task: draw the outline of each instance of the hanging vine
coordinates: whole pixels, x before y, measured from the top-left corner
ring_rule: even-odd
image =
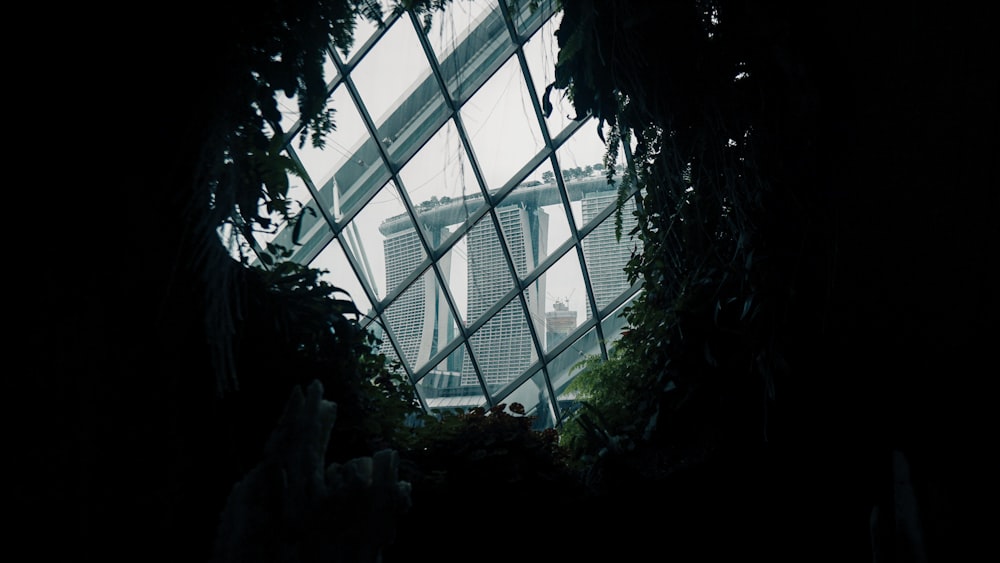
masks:
[[[635,403],[631,424],[603,430],[612,435],[626,434],[629,440],[658,443],[673,453],[646,469],[665,473],[687,451],[709,451],[735,443],[761,443],[767,439],[767,411],[774,397],[773,376],[783,365],[779,334],[782,307],[790,295],[768,270],[768,252],[786,242],[767,239],[761,225],[781,186],[780,177],[761,170],[761,160],[773,165],[766,93],[777,94],[768,79],[778,63],[760,45],[781,40],[781,19],[754,29],[762,20],[734,1],[675,1],[658,3],[628,3],[605,0],[566,3],[557,37],[560,48],[554,82],[546,88],[546,98],[555,90],[566,90],[579,117],[596,117],[601,131],[607,123],[605,167],[611,182],[620,145],[634,138],[633,159],[620,184],[617,235],[621,237],[621,209],[626,197],[635,197],[637,224],[632,234],[642,243],[625,268],[631,282],[641,281],[644,289],[623,312],[628,324],[613,359],[616,370],[602,370],[600,378],[619,378],[633,389],[626,394],[656,398]],[[591,453],[605,446],[597,438],[590,445],[577,441],[578,447]],[[584,397],[600,397],[591,379]]]

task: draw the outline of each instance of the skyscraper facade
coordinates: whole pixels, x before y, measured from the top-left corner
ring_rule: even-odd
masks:
[[[423,365],[454,333],[444,297],[431,272],[427,272],[416,280],[401,294],[385,312],[385,318],[397,340],[401,355],[412,365]],[[423,260],[425,255],[415,229],[407,222],[408,228],[398,229],[403,217],[388,221],[381,226],[386,267],[386,291],[392,293]],[[443,236],[440,229],[426,228],[430,240]],[[383,339],[381,351],[386,354],[392,349],[388,339]],[[446,273],[449,266],[446,258],[438,264]]]
[[[527,325],[543,318],[544,276],[530,285],[524,293],[529,319],[517,298],[513,299],[470,337],[470,344],[487,386],[494,389],[513,380],[535,361],[538,356]],[[467,319],[473,323],[510,290],[514,284],[492,223],[487,217],[469,231],[467,244],[468,262],[468,304]],[[533,270],[546,255],[548,215],[538,207],[520,203],[496,208],[496,214],[517,275],[523,277]],[[462,385],[478,385],[471,359],[467,357],[462,372]]]
[[[637,224],[634,214],[635,202],[630,198],[622,208],[622,238],[620,242],[616,239],[614,214],[608,217],[582,240],[582,250],[589,274],[595,300],[599,308],[604,308],[630,286],[624,269],[631,255],[627,244],[629,231]],[[608,207],[616,204],[618,195],[616,190],[601,191],[585,193],[581,201],[582,221],[587,224]],[[586,304],[586,319],[594,316],[589,299]]]

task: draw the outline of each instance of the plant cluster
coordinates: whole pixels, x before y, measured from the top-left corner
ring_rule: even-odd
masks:
[[[561,47],[554,80],[545,93],[565,88],[579,116],[595,116],[607,147],[605,170],[611,184],[621,144],[636,144],[619,190],[618,236],[635,236],[641,243],[625,268],[631,282],[643,281],[643,292],[623,311],[629,326],[604,366],[599,357],[585,361],[578,386],[585,404],[565,432],[575,448],[590,456],[608,451],[611,437],[660,446],[668,453],[648,469],[651,475],[665,474],[690,451],[765,442],[775,375],[783,369],[782,350],[776,343],[783,309],[791,295],[788,282],[773,265],[788,242],[769,236],[767,218],[778,198],[788,196],[793,172],[774,169],[782,162],[766,95],[780,100],[784,94],[775,78],[781,70],[766,45],[779,46],[784,29],[780,18],[767,18],[766,11],[723,0],[707,2],[624,3],[600,0],[566,3],[557,38]],[[636,200],[637,225],[631,233],[622,233],[621,204],[630,197]],[[649,57],[663,52],[684,54],[657,59],[658,73],[648,73]]]
[[[221,271],[238,279],[238,291],[209,301],[219,306],[208,332],[215,338],[228,384],[222,403],[233,427],[237,463],[245,470],[263,462],[265,441],[277,428],[288,394],[320,382],[323,400],[336,405],[336,424],[330,428],[324,454],[325,464],[350,463],[389,449],[399,454],[402,480],[412,481],[417,502],[438,495],[457,504],[484,481],[503,484],[524,494],[569,478],[556,430],[535,431],[533,421],[517,403],[463,412],[428,414],[422,408],[411,381],[401,368],[378,351],[380,342],[362,327],[361,316],[349,294],[326,280],[324,271],[289,261],[291,252],[277,244],[257,253],[258,261],[229,262],[220,271],[207,266],[206,272],[219,278],[205,282],[211,288],[224,286]],[[288,176],[298,173],[297,165],[281,152],[291,133],[281,130],[276,98],[279,93],[298,99],[301,115],[299,144],[310,141],[319,147],[334,125],[332,109],[326,107],[322,63],[328,39],[336,49],[349,47],[356,16],[381,23],[383,14],[372,11],[378,3],[343,1],[308,7],[309,2],[271,7],[266,21],[247,26],[245,41],[233,43],[231,89],[219,94],[233,98],[219,103],[227,108],[210,127],[221,136],[206,139],[200,182],[209,188],[210,213],[201,215],[206,239],[217,245],[216,229],[227,222],[249,239],[253,231],[296,226],[294,203],[288,199]],[[313,33],[301,33],[302,22],[309,22]]]
[[[271,320],[275,338],[264,346],[253,344],[254,353],[274,367],[259,376],[284,381],[286,385],[305,386],[316,380],[323,384],[325,399],[338,404],[338,424],[333,427],[327,454],[331,461],[340,461],[386,449],[398,451],[411,473],[403,476],[425,486],[462,487],[489,474],[501,482],[515,482],[543,478],[563,478],[567,460],[555,429],[533,430],[534,417],[526,415],[523,405],[516,403],[485,408],[428,413],[423,410],[413,386],[400,366],[378,351],[380,341],[360,326],[360,314],[344,291],[324,280],[325,271],[280,259],[288,254],[274,248],[270,267],[252,267],[264,297],[254,307],[262,317]]]
[[[335,129],[335,109],[327,106],[328,93],[324,69],[330,48],[347,49],[352,45],[355,26],[360,18],[383,26],[383,13],[379,3],[362,0],[339,0],[324,2],[297,0],[282,2],[263,2],[251,9],[232,9],[224,21],[207,20],[202,31],[213,39],[205,39],[212,49],[203,83],[192,84],[191,88],[203,90],[201,100],[206,118],[196,133],[201,146],[192,174],[193,190],[186,210],[186,235],[194,241],[194,265],[201,273],[206,302],[205,323],[213,344],[213,357],[220,393],[239,387],[231,356],[234,286],[215,247],[218,243],[218,230],[224,226],[252,241],[253,231],[273,231],[296,218],[299,211],[289,195],[289,176],[301,175],[300,165],[283,151],[287,143],[297,136],[300,147],[307,142],[322,148],[326,135]],[[292,131],[285,131],[280,103],[283,98],[295,105],[299,118]]]
[[[623,313],[629,325],[608,358],[587,358],[574,386],[582,405],[560,431],[535,432],[512,404],[509,415],[502,404],[490,410],[435,416],[424,413],[405,374],[376,351],[376,343],[358,327],[358,312],[340,289],[320,281],[318,272],[263,255],[262,283],[272,290],[274,324],[297,359],[283,367],[297,384],[318,378],[344,417],[331,438],[330,455],[364,455],[385,446],[399,450],[421,486],[472,487],[461,479],[515,482],[528,477],[564,479],[570,466],[594,481],[609,458],[634,458],[651,447],[663,453],[639,460],[643,476],[663,476],[694,451],[712,450],[765,439],[773,379],[782,362],[775,336],[786,294],[769,263],[780,249],[767,234],[763,211],[783,188],[781,174],[773,174],[775,149],[762,92],[769,91],[777,64],[766,50],[746,50],[748,34],[781,37],[781,22],[729,0],[624,4],[607,0],[585,0],[564,4],[554,82],[546,87],[544,109],[553,90],[566,90],[580,119],[594,115],[607,149],[605,161],[597,167],[619,191],[617,234],[641,241],[625,269],[631,282],[642,281],[644,289]],[[242,96],[254,91],[248,111],[220,129],[228,132],[215,165],[208,165],[213,207],[240,229],[273,228],[270,217],[295,222],[287,196],[287,175],[298,173],[295,164],[279,153],[287,136],[266,134],[281,121],[274,101],[276,91],[298,96],[304,124],[300,144],[309,133],[317,147],[334,125],[332,112],[317,100],[324,99],[321,48],[284,29],[268,32],[242,68]],[[349,46],[351,25],[337,18],[360,15],[382,21],[367,2],[347,2],[315,19],[340,29],[333,45]],[[412,9],[429,27],[432,15],[449,2],[401,2],[395,9]],[[650,54],[665,50],[686,54],[661,61],[665,74],[650,75],[646,70]],[[637,227],[623,234],[622,209],[634,197]],[[628,163],[617,162],[618,150],[635,142]],[[281,12],[274,19],[299,17]],[[651,25],[667,27],[649,34]]]
[[[418,463],[426,475],[438,474],[447,467],[451,480],[462,479],[487,480],[491,482],[512,482],[537,477],[536,470],[544,466],[546,471],[557,471],[564,463],[564,451],[559,445],[557,432],[553,429],[533,430],[534,417],[525,415],[524,406],[516,402],[509,405],[502,403],[489,408],[478,407],[465,411],[450,411],[421,415],[419,423],[411,425],[409,438],[400,446],[404,456]]]

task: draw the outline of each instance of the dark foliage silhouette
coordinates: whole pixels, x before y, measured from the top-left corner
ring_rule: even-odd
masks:
[[[872,561],[872,535],[880,537],[879,560],[912,560],[889,518],[872,532],[872,509],[893,506],[894,451],[908,459],[922,537],[921,553],[933,561],[962,560],[981,527],[960,503],[981,493],[988,376],[996,322],[996,156],[995,8],[852,3],[640,2],[567,0],[560,40],[568,52],[552,90],[572,85],[576,105],[640,139],[647,160],[636,171],[658,188],[643,195],[647,240],[660,250],[637,257],[631,274],[672,283],[648,287],[641,315],[683,313],[683,318],[625,339],[660,387],[646,415],[659,417],[642,455],[611,458],[602,473],[612,494],[573,506],[586,532],[598,530],[626,545],[579,546],[587,554],[750,554],[788,560]],[[278,357],[258,355],[258,342],[283,353],[268,337],[273,307],[260,281],[213,243],[216,222],[237,207],[246,226],[268,227],[255,216],[259,203],[281,208],[287,166],[252,128],[273,111],[258,88],[294,87],[306,109],[316,109],[316,64],[327,33],[348,41],[342,18],[369,9],[370,2],[172,2],[141,16],[126,9],[111,16],[92,6],[29,8],[21,21],[49,50],[18,44],[8,71],[18,92],[31,98],[23,113],[14,108],[17,140],[47,156],[29,214],[29,263],[16,269],[30,291],[10,297],[28,313],[13,326],[23,364],[13,371],[16,463],[30,474],[14,480],[17,521],[35,533],[20,535],[41,558],[65,549],[68,561],[91,557],[181,561],[208,559],[226,497],[234,481],[255,462],[270,427],[259,417],[245,444],[233,439],[245,412],[277,417],[295,381],[267,379]],[[296,53],[262,83],[248,81],[246,52],[268,61],[278,45]],[[220,398],[242,381],[261,403],[235,408]],[[708,452],[688,470],[659,475],[682,452]],[[677,232],[659,228],[680,200],[691,220]],[[336,119],[320,111],[311,127],[322,134]],[[669,357],[649,352],[660,342],[678,346]],[[696,188],[688,200],[674,193],[688,183]],[[517,505],[504,515],[547,509]],[[371,447],[355,441],[344,453]],[[684,347],[672,331],[685,328]],[[667,393],[669,381],[684,395]]]

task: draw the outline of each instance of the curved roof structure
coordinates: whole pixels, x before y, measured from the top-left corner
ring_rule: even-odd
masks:
[[[383,340],[383,352],[400,362],[426,408],[462,408],[521,402],[542,427],[559,425],[570,399],[565,391],[576,364],[587,355],[605,355],[624,325],[620,310],[641,288],[627,281],[623,267],[637,243],[628,237],[629,205],[624,208],[626,227],[620,241],[613,235],[618,185],[609,181],[603,167],[605,148],[595,129],[597,120],[573,121],[569,100],[554,99],[554,111],[547,118],[541,110],[541,94],[553,79],[559,11],[554,0],[535,7],[502,0],[452,2],[445,12],[436,13],[429,29],[411,12],[392,16],[381,29],[359,22],[354,51],[328,53],[329,105],[336,110],[336,128],[322,149],[299,144],[297,117],[290,109],[282,128],[292,132],[286,150],[308,173],[293,183],[292,197],[309,209],[295,242],[288,231],[254,241],[262,247],[277,243],[294,250],[293,259],[327,271],[327,281],[348,291],[366,316],[363,323]],[[631,156],[626,146],[617,163]]]

